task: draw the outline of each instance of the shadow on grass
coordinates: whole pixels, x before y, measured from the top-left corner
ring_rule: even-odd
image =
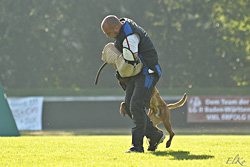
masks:
[[[190,152],[188,151],[156,151],[158,152],[153,152],[151,153],[157,156],[170,156],[174,157],[170,160],[203,160],[213,158],[215,157],[211,155],[198,155],[190,154]]]

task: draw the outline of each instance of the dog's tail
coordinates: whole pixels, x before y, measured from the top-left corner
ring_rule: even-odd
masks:
[[[167,105],[169,109],[172,109],[180,107],[184,105],[186,101],[187,97],[186,93],[185,92],[182,98],[182,99],[175,103],[171,104],[169,104]]]

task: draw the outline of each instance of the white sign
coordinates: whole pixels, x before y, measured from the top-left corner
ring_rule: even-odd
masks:
[[[18,130],[42,130],[42,111],[43,101],[43,97],[27,97],[25,98],[8,98],[7,100],[9,104],[11,110],[17,126]]]
[[[187,121],[190,122],[250,122],[250,96],[189,96],[188,99],[188,108]]]

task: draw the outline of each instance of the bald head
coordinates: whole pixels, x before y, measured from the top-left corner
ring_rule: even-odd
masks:
[[[110,15],[106,16],[103,20],[101,24],[101,26],[102,30],[104,26],[109,26],[110,28],[114,28],[116,26],[121,24],[117,16],[113,15]]]
[[[109,15],[107,16],[103,19],[103,20],[101,24],[101,28],[103,32],[107,35],[107,37],[115,38],[119,32],[121,27],[122,27],[122,25],[118,17],[114,15]]]

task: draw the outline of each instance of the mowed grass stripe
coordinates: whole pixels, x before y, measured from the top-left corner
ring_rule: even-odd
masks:
[[[147,146],[146,138],[144,141],[145,153],[137,153],[127,154],[123,152],[130,148],[131,136],[119,136],[55,136],[43,137],[39,136],[7,137],[0,137],[0,166],[67,166],[134,166],[172,166],[230,166],[228,158],[237,156],[238,155],[244,163],[245,166],[250,166],[250,136],[247,135],[243,136],[229,136],[198,135],[192,135],[176,136],[173,141],[172,146],[168,149],[165,148],[166,139],[163,144],[160,144],[156,152],[146,152]],[[240,166],[240,164],[235,164],[232,166]]]

